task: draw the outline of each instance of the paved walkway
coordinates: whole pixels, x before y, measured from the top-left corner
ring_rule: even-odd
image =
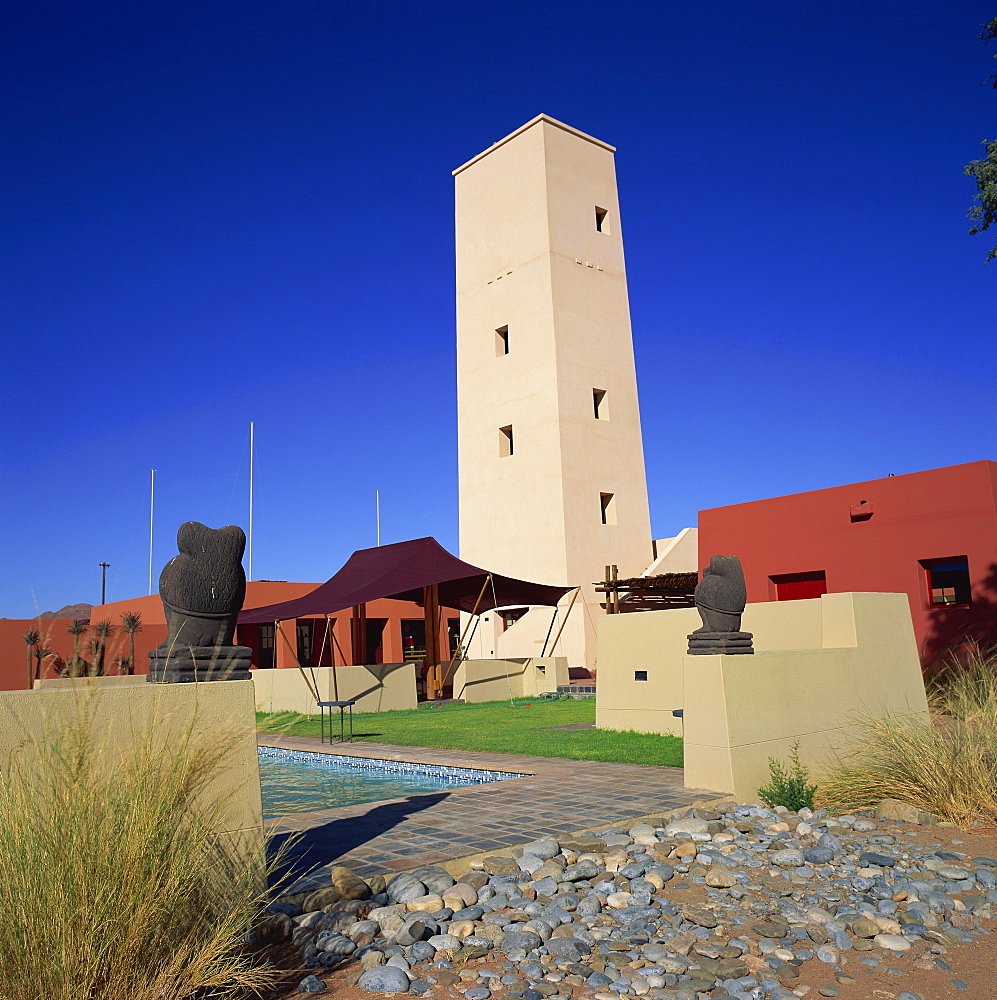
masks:
[[[523,773],[526,777],[404,798],[292,815],[272,825],[274,835],[301,834],[295,853],[299,870],[302,863],[311,871],[308,882],[328,885],[326,873],[333,864],[343,864],[361,876],[405,870],[427,864],[439,864],[486,852],[500,853],[546,834],[563,834],[603,827],[720,796],[716,791],[684,789],[682,769],[501,754],[481,753],[358,742],[323,746],[314,738],[259,734],[259,745],[411,762],[482,768]]]

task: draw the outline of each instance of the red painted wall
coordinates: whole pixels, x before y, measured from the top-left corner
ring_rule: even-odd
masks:
[[[80,652],[89,661],[88,641],[93,635],[92,624],[106,618],[115,626],[115,634],[108,640],[105,657],[105,673],[116,674],[115,660],[128,657],[128,638],[120,630],[120,615],[128,612],[141,614],[143,630],[135,635],[136,674],[148,674],[148,653],[164,641],[167,632],[161,598],[156,594],[96,606],[91,610],[91,630],[81,638]],[[73,640],[66,632],[70,619],[23,620],[0,619],[0,690],[18,690],[27,688],[26,646],[21,637],[34,628],[42,633],[41,645],[49,647],[64,661],[72,654]],[[400,623],[404,619],[422,619],[424,614],[421,606],[411,602],[383,599],[367,603],[367,619],[384,619],[382,662],[400,662],[404,659]],[[325,617],[314,618],[313,665],[340,665],[352,664],[350,620],[353,611],[347,609],[336,614],[324,650]],[[254,581],[248,584],[244,608],[262,607],[298,598],[314,590],[319,584],[276,581]],[[296,667],[296,619],[280,623],[287,642],[280,635],[276,635],[276,667]],[[258,625],[237,627],[236,642],[257,649]],[[458,611],[444,607],[440,631],[440,650],[448,651],[447,619],[460,617]],[[42,676],[57,676],[58,660],[52,656],[45,661]]]
[[[699,561],[704,567],[715,553],[739,556],[744,568],[749,603],[776,600],[773,576],[825,571],[828,592],[907,592],[924,665],[930,669],[947,649],[961,646],[969,637],[985,643],[997,642],[997,462],[982,461],[699,512]],[[930,608],[924,560],[966,556],[973,590],[971,608]]]

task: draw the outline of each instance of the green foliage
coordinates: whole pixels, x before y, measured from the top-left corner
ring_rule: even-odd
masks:
[[[104,668],[107,640],[115,634],[115,627],[110,620],[105,619],[97,622],[94,626],[96,637],[91,645],[94,656],[94,671],[97,676],[104,676]]]
[[[513,705],[503,702],[468,705],[449,704],[404,711],[354,714],[354,738],[404,746],[418,746],[482,752],[679,767],[683,764],[682,739],[672,736],[600,729],[558,730],[551,727],[595,723],[595,699],[551,701],[539,698]],[[318,737],[320,719],[287,712],[270,715],[258,713],[258,727],[266,731]]]
[[[127,660],[119,659],[118,664],[119,673],[133,674],[134,670],[135,652],[135,634],[142,631],[141,613],[125,612],[120,615],[123,631],[128,635],[129,643],[129,654]]]
[[[972,235],[979,234],[997,222],[997,140],[982,142],[987,154],[984,158],[972,161],[964,167],[964,173],[973,178],[976,184],[977,192],[974,196],[975,203],[968,213],[968,217],[974,224],[968,232]],[[993,18],[986,26],[980,37],[985,42],[997,38],[997,18]],[[997,241],[986,258],[987,262],[997,258]],[[997,73],[989,77],[995,89],[997,89]]]
[[[40,632],[36,630],[29,630],[21,636],[26,645],[27,665],[27,689],[31,689],[33,685],[33,681],[32,658],[35,646],[39,643],[41,636]]]
[[[983,143],[988,155],[984,159],[971,161],[964,169],[965,173],[974,178],[978,191],[974,197],[976,203],[967,215],[975,223],[968,232],[972,235],[981,233],[997,222],[997,141]],[[987,261],[997,258],[997,241],[987,256]]]
[[[799,742],[795,742],[789,755],[790,767],[788,771],[781,762],[771,757],[769,758],[770,782],[758,789],[758,795],[768,807],[782,806],[794,812],[802,808],[813,809],[817,784],[808,784],[810,776],[809,771],[799,758]]]

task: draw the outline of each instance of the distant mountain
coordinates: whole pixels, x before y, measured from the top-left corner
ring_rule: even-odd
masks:
[[[57,611],[50,611],[44,612],[37,616],[40,619],[89,619],[93,606],[89,604],[82,603],[73,605],[66,606]]]

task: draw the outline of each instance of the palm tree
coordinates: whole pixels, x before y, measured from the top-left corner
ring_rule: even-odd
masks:
[[[82,671],[78,676],[97,676],[98,662],[101,651],[101,640],[95,636],[89,639],[87,643],[87,649],[91,658],[89,662],[84,658],[81,663]]]
[[[34,648],[41,638],[40,632],[36,630],[30,630],[23,634],[22,639],[26,643],[27,651],[27,687],[30,691],[33,686],[33,680],[32,657],[34,652]]]
[[[72,657],[68,666],[68,672],[70,676],[77,676],[82,672],[80,669],[80,662],[79,647],[80,637],[86,634],[88,630],[89,623],[87,619],[74,619],[67,629],[68,633],[73,636],[74,642]]]
[[[51,655],[53,650],[46,646],[35,646],[34,650],[34,654],[37,664],[35,675],[35,679],[41,679],[42,667],[42,663],[43,659]]]
[[[128,659],[119,667],[119,671],[130,675],[134,673],[135,663],[135,634],[142,631],[141,613],[126,612],[121,615],[122,629],[129,637],[129,652]]]
[[[105,619],[97,622],[94,627],[96,635],[96,640],[94,648],[95,657],[94,668],[94,676],[102,676],[104,673],[104,664],[106,649],[107,639],[113,636],[115,632],[115,627],[110,621]]]

